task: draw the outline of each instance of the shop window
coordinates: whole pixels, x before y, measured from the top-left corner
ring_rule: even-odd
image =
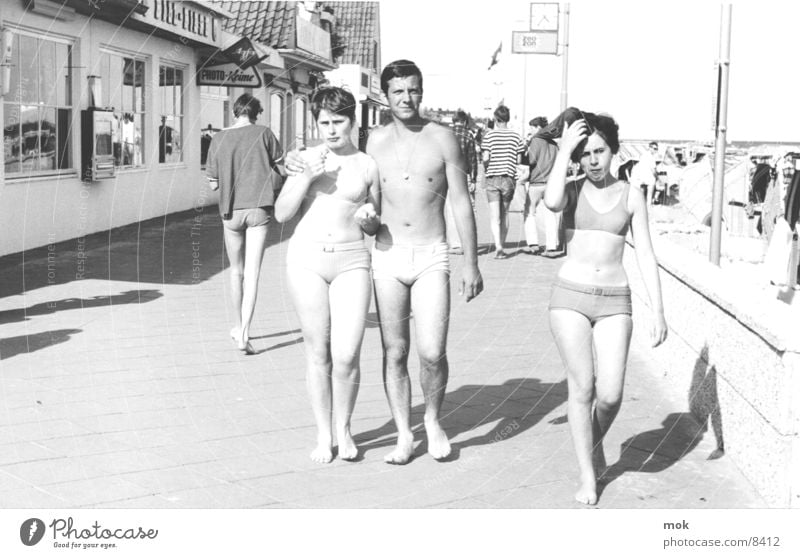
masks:
[[[283,96],[278,93],[272,93],[270,96],[270,120],[269,127],[282,145],[286,145],[285,139],[283,134],[284,100]]]
[[[112,109],[114,114],[114,125],[112,129],[112,140],[115,165],[119,168],[131,168],[140,167],[145,164],[145,117],[146,111],[144,90],[145,86],[145,60],[138,58],[101,50],[98,74],[102,77],[102,105],[106,108]]]
[[[161,104],[161,112],[158,136],[159,144],[159,163],[174,163],[183,161],[182,145],[184,102],[183,90],[184,82],[184,69],[177,67],[165,65],[159,65],[159,89]]]
[[[229,92],[227,87],[219,86],[200,86],[200,112],[202,120],[201,122],[202,126],[200,134],[201,156],[201,167],[206,166],[208,151],[213,135],[218,131],[229,126],[230,118],[230,113]]]
[[[4,166],[7,177],[46,174],[72,169],[72,144],[71,137],[72,105],[71,78],[72,46],[68,44],[13,31],[10,69],[9,92],[4,98]]]

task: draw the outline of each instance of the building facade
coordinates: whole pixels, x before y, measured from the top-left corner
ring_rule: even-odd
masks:
[[[208,189],[204,174],[204,152],[214,132],[231,123],[233,100],[246,91],[261,99],[265,111],[258,122],[272,127],[286,149],[315,142],[308,98],[327,70],[334,69],[330,40],[332,19],[318,2],[205,2],[157,0],[8,0],[0,3],[0,37],[3,43],[0,64],[0,112],[4,133],[3,159],[0,168],[0,256],[10,254],[217,202],[216,194]],[[216,60],[246,37],[259,60],[254,66],[230,72],[231,60]]]

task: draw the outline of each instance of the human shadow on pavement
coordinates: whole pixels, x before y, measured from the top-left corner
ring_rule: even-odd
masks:
[[[451,455],[443,461],[453,461],[459,459],[461,450],[505,441],[525,432],[537,424],[546,416],[567,401],[566,379],[556,383],[543,382],[535,378],[515,378],[498,385],[464,385],[446,394],[442,412],[442,425],[451,442]],[[385,424],[373,430],[356,434],[355,439],[362,453],[375,449],[395,446],[397,430],[391,417]],[[422,422],[424,411],[424,404],[413,406],[411,412],[412,427],[418,440],[417,433],[421,433],[422,443],[416,447],[412,459],[427,453],[427,443]],[[458,439],[475,430],[483,430],[489,424],[494,425],[483,433],[464,439]]]
[[[160,291],[153,289],[145,290],[128,290],[117,295],[107,296],[96,296],[89,298],[69,298],[45,302],[22,308],[0,311],[0,325],[29,319],[30,317],[50,314],[60,311],[76,309],[84,309],[133,303],[138,304],[149,302],[163,296]]]
[[[0,257],[0,298],[31,291],[44,287],[89,279],[141,283],[193,285],[201,283],[223,271],[229,264],[225,253],[222,222],[216,206],[207,206],[167,215],[21,252]],[[292,236],[297,219],[284,224],[270,224],[268,231],[266,247],[278,244]]]
[[[657,473],[665,471],[693,451],[702,439],[706,429],[705,425],[698,423],[691,413],[671,413],[665,417],[660,428],[643,432],[630,437],[621,444],[619,461],[608,467],[600,479],[601,490],[627,472],[636,473]]]
[[[0,339],[0,360],[5,360],[13,357],[19,354],[31,353],[41,349],[68,341],[72,335],[82,332],[84,330],[78,329],[60,329],[32,334]]]
[[[710,425],[715,438],[716,446],[707,459],[715,459],[724,455],[724,440],[721,410],[717,390],[717,375],[716,368],[709,364],[709,350],[706,344],[701,351],[695,363],[691,383],[689,389],[689,410],[698,422],[706,428]]]

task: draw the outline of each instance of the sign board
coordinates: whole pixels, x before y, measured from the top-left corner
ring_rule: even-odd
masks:
[[[247,69],[242,69],[235,64],[227,64],[200,68],[197,72],[197,85],[218,86],[257,88],[262,86],[261,78],[254,66]]]
[[[512,31],[512,53],[527,54],[557,54],[558,40],[558,31]]]
[[[201,43],[219,48],[221,44],[221,18],[213,11],[208,9],[198,2],[166,0],[147,0],[142,2],[150,8],[143,15],[131,12],[128,17],[132,20],[143,22],[152,27],[167,31],[179,37],[196,41]],[[105,0],[101,0],[98,4],[102,5]]]
[[[558,31],[559,17],[559,3],[530,3],[530,31]]]

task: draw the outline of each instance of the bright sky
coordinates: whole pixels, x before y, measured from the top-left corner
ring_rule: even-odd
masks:
[[[608,112],[617,119],[623,138],[712,140],[712,112],[720,38],[720,3],[711,1],[615,2],[604,0],[578,0],[570,3],[568,63],[568,104],[594,112]],[[562,56],[510,53],[510,30],[528,30],[529,3],[518,0],[381,0],[382,63],[405,57],[418,63],[424,75],[424,105],[434,108],[464,108],[479,116],[502,97],[520,123],[540,114],[552,119],[560,110]],[[731,58],[728,106],[728,140],[800,142],[800,46],[797,35],[800,24],[800,1],[733,1],[731,35]],[[491,56],[502,39],[501,63],[487,72]],[[527,73],[527,88],[522,79]]]

